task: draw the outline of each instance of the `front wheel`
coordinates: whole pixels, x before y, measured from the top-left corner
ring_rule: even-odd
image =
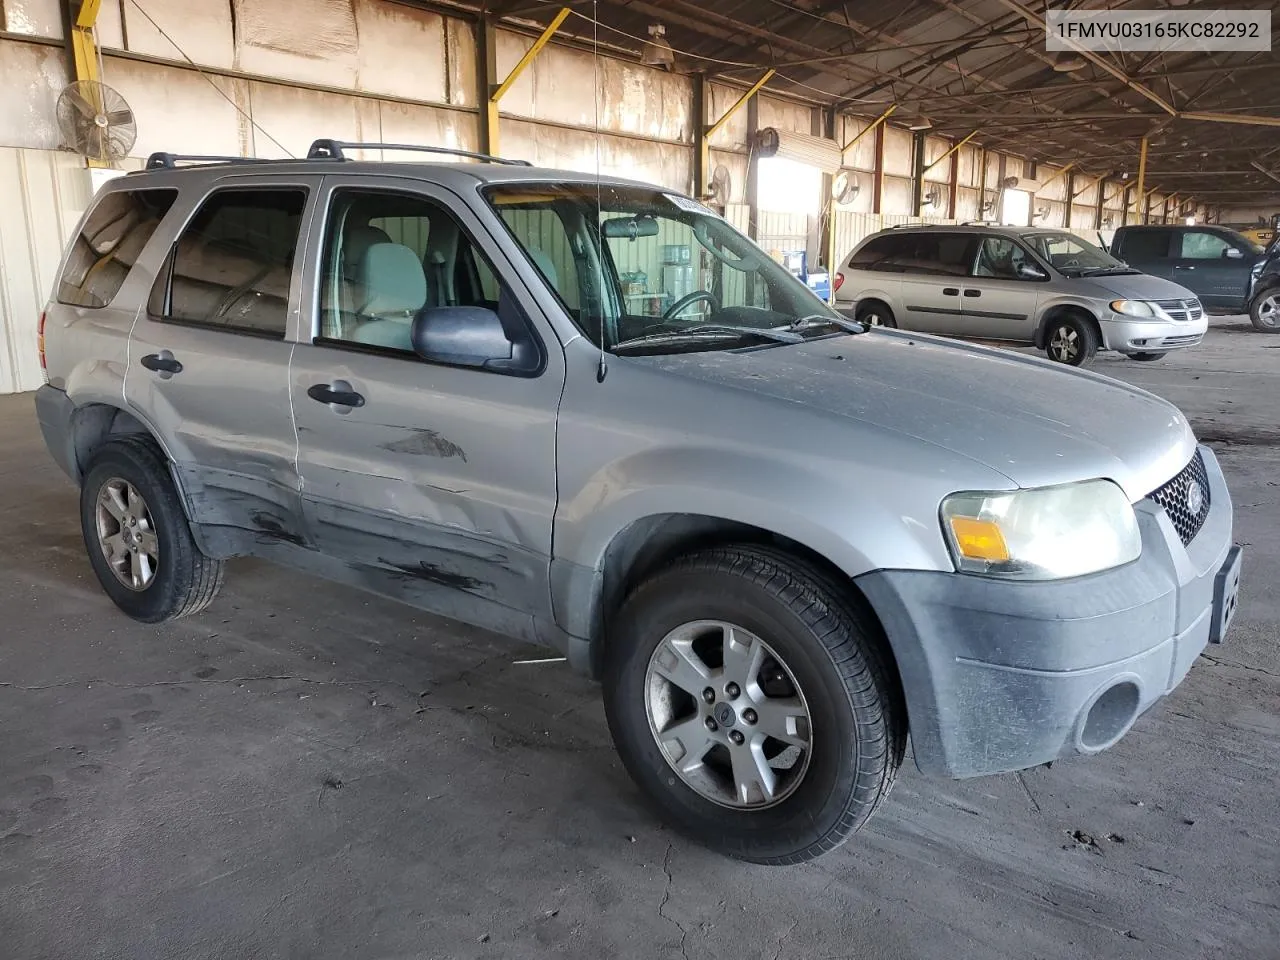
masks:
[[[81,490],[81,516],[83,535],[90,562],[105,592],[125,614],[143,623],[158,623],[193,614],[207,607],[222,585],[224,564],[199,552],[163,455],[150,439],[128,436],[106,443],[91,457]]]
[[[861,827],[888,794],[905,749],[905,713],[877,622],[814,569],[768,549],[745,546],[710,550],[683,557],[639,586],[619,610],[606,652],[604,695],[608,722],[622,760],[635,781],[664,818],[693,839],[728,856],[759,863],[786,864],[807,861],[836,847]]]
[[[1264,292],[1255,298],[1250,305],[1250,318],[1254,328],[1262,332],[1273,333],[1280,333],[1280,289],[1272,289]]]
[[[1167,355],[1166,352],[1140,352],[1127,355],[1130,360],[1145,362],[1156,361],[1162,359]]]
[[[1046,331],[1045,347],[1046,353],[1050,359],[1056,362],[1072,366],[1083,366],[1093,359],[1099,345],[1097,332],[1091,323],[1073,314],[1051,320]]]

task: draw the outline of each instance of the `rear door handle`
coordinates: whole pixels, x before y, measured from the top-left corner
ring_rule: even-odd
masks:
[[[1173,269],[1176,270],[1194,270],[1197,268],[1193,265],[1175,265]]]
[[[163,350],[158,353],[147,355],[141,358],[140,362],[145,368],[159,373],[166,378],[183,371],[183,365],[167,350]]]
[[[318,402],[340,407],[353,408],[362,407],[365,403],[365,398],[359,393],[353,390],[350,384],[343,380],[336,380],[330,384],[315,384],[308,388],[307,393],[309,397]]]
[[[960,293],[960,289],[956,287],[947,287],[942,289],[942,294],[949,296],[958,296]]]
[[[971,288],[964,290],[964,297],[981,297],[981,290]]]

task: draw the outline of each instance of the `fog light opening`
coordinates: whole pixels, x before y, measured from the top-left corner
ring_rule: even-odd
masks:
[[[1080,736],[1080,744],[1083,749],[1093,751],[1106,749],[1120,739],[1136,719],[1140,703],[1140,691],[1135,683],[1124,681],[1109,688],[1098,697],[1088,712]]]

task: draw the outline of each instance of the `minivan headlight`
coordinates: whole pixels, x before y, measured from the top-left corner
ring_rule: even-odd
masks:
[[[1156,310],[1149,302],[1138,300],[1115,300],[1109,304],[1112,311],[1129,316],[1144,318],[1154,318],[1158,316]]]
[[[961,492],[947,497],[941,507],[942,525],[956,566],[959,571],[1016,579],[1047,580],[1073,577],[1109,569],[1137,559],[1141,552],[1141,539],[1134,510],[1122,490],[1109,480],[1093,480],[1060,486],[1005,492]]]

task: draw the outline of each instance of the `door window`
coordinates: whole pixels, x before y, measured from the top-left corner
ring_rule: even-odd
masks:
[[[1205,259],[1214,260],[1221,259],[1226,255],[1226,251],[1233,248],[1229,241],[1217,234],[1203,231],[1186,231],[1180,234],[1181,247],[1179,256],[1184,259]]]
[[[411,336],[414,319],[423,308],[469,306],[498,310],[501,286],[488,260],[475,248],[457,220],[445,208],[422,196],[381,191],[340,190],[332,198],[322,261],[318,342],[360,346],[414,356]]]
[[[975,236],[969,234],[937,232],[915,234],[912,255],[904,262],[905,272],[945,276],[967,276],[972,262]]]
[[[101,308],[110,304],[142,250],[177,197],[177,190],[154,189],[112,192],[103,196],[88,217],[74,241],[58,286],[57,299],[60,303],[91,308]]]
[[[1172,238],[1172,230],[1130,230],[1123,233],[1119,253],[1121,257],[1138,262],[1147,262],[1169,258],[1170,245]]]
[[[1030,264],[1043,273],[1042,269],[1022,246],[1011,238],[999,236],[988,236],[983,239],[980,245],[973,272],[975,276],[1011,280],[1023,280],[1018,271],[1020,264]]]
[[[574,317],[578,317],[581,304],[581,291],[578,273],[578,259],[575,255],[570,235],[559,211],[551,207],[504,204],[496,209],[510,231],[546,282]]]
[[[301,188],[273,189],[243,189],[218,190],[201,205],[179,238],[153,290],[149,311],[155,320],[281,339],[285,336],[293,264],[307,192]]]

